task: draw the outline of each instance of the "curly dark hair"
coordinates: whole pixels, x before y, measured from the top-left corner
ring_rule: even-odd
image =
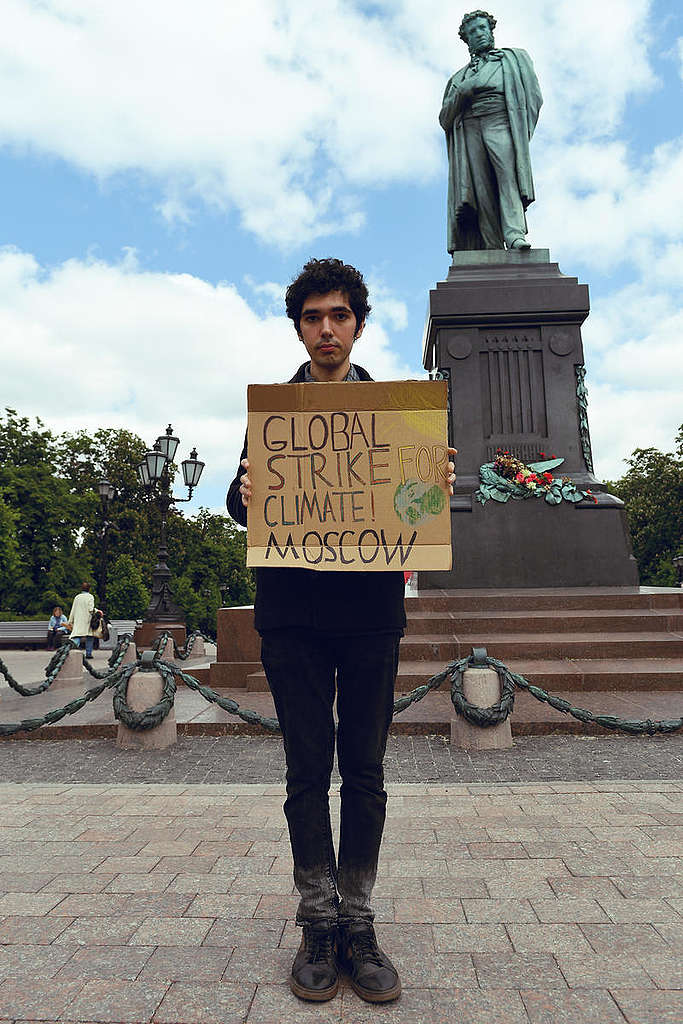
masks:
[[[368,301],[368,291],[362,275],[357,269],[336,258],[323,259],[312,259],[307,262],[300,273],[291,283],[286,291],[285,300],[287,316],[293,321],[298,334],[301,335],[300,324],[301,313],[305,300],[312,294],[324,295],[332,291],[339,291],[344,293],[356,318],[357,331],[371,312],[371,307]]]
[[[481,10],[476,10],[464,15],[458,33],[460,38],[466,43],[468,42],[465,32],[465,28],[469,22],[476,18],[485,18],[488,22],[492,33],[497,23],[496,19],[492,15],[485,11]]]

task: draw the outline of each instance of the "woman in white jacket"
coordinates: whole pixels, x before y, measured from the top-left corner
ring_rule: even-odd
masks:
[[[85,657],[91,659],[93,650],[94,634],[90,624],[95,605],[94,597],[90,592],[90,584],[85,581],[82,585],[82,591],[74,598],[68,619],[72,627],[71,636],[77,646],[81,647],[81,641],[85,639]]]

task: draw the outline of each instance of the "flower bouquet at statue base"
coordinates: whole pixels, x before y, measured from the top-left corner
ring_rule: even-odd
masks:
[[[496,461],[480,466],[480,485],[474,496],[483,506],[489,498],[503,504],[511,499],[522,500],[533,497],[542,498],[550,505],[558,505],[564,500],[574,503],[587,499],[598,502],[590,490],[582,490],[568,477],[554,477],[552,471],[563,464],[564,458],[552,457],[548,459],[544,458],[545,453],[541,452],[542,461],[526,464],[503,449],[497,449]]]

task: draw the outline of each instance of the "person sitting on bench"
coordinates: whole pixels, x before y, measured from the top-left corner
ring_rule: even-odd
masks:
[[[64,637],[68,635],[69,630],[67,616],[63,614],[62,610],[60,606],[55,606],[48,625],[47,644],[48,649],[55,649],[61,646]]]

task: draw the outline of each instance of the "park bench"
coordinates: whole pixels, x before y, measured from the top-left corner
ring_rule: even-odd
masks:
[[[0,621],[0,648],[17,648],[22,649],[46,647],[48,627],[47,619],[33,621]],[[136,625],[136,620],[121,620],[117,619],[110,622],[110,627],[112,638],[102,646],[107,647],[115,638],[125,632],[134,633]]]

